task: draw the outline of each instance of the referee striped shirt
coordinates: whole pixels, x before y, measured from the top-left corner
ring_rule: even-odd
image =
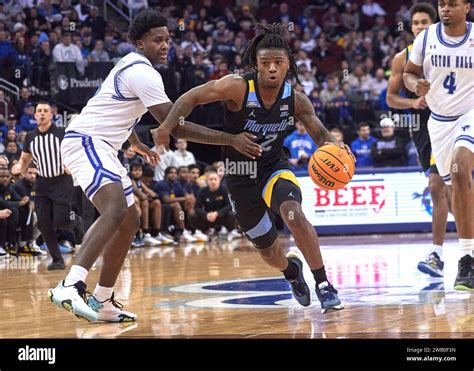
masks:
[[[65,133],[65,129],[51,125],[47,131],[41,132],[38,128],[27,133],[24,146],[23,151],[32,155],[33,161],[38,170],[38,175],[45,178],[52,178],[64,174],[64,168],[61,157],[60,149],[60,145]]]

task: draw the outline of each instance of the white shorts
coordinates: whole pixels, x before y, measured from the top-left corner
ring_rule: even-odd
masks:
[[[474,152],[474,109],[461,116],[442,116],[432,113],[428,122],[428,127],[432,150],[439,173],[442,177],[446,184],[451,185],[451,179],[450,175],[453,155],[455,149],[459,147],[464,147]]]
[[[61,153],[64,164],[86,195],[91,201],[98,190],[105,185],[113,182],[117,182],[122,184],[128,207],[134,204],[134,198],[131,181],[127,171],[120,162],[117,157],[117,153],[109,144],[102,140],[93,138],[73,131],[67,131],[61,144]]]

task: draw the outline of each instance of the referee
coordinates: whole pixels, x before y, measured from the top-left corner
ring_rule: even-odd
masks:
[[[64,136],[65,129],[52,125],[52,110],[50,104],[46,102],[40,102],[36,107],[35,118],[38,123],[38,128],[27,133],[19,164],[13,165],[12,174],[17,175],[25,172],[32,159],[38,170],[38,176],[35,187],[35,208],[38,220],[38,227],[48,248],[53,260],[48,266],[48,270],[65,269],[64,261],[60,252],[55,229],[73,229],[81,232],[81,218],[72,211],[73,189],[73,181],[71,176],[65,173],[60,153],[60,144]]]

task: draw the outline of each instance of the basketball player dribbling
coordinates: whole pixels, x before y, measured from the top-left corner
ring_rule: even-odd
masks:
[[[392,63],[392,73],[388,82],[387,95],[387,103],[390,107],[398,109],[410,109],[413,114],[412,117],[419,127],[412,125],[411,132],[418,153],[418,157],[423,170],[429,179],[429,189],[433,205],[432,218],[432,228],[433,240],[426,260],[418,263],[419,270],[434,277],[443,277],[444,263],[442,259],[442,250],[445,237],[448,213],[448,198],[447,189],[437,169],[432,152],[428,129],[428,121],[431,113],[424,97],[419,97],[414,93],[405,89],[403,85],[403,72],[408,61],[413,45],[410,45],[395,56]],[[410,8],[411,27],[412,33],[416,36],[435,22],[437,16],[436,11],[430,3],[417,3]],[[416,119],[413,115],[419,115]]]
[[[472,172],[474,161],[474,32],[471,22],[465,22],[472,6],[468,0],[438,0],[438,11],[441,22],[434,24],[418,35],[414,42],[412,51],[404,72],[404,82],[406,87],[420,97],[424,97],[431,111],[428,127],[433,152],[439,172],[446,184],[452,185],[452,208],[456,223],[460,246],[459,253],[458,271],[453,288],[460,290],[474,290],[474,264],[474,198],[472,186]]]
[[[80,115],[70,123],[60,148],[65,165],[101,214],[85,235],[77,259],[64,280],[48,292],[49,299],[59,307],[91,322],[98,320],[113,322],[136,321],[137,315],[122,309],[122,305],[114,299],[113,289],[134,236],[141,224],[134,202],[131,181],[126,171],[117,158],[117,152],[125,141],[129,139],[133,150],[143,155],[148,162],[155,166],[159,156],[142,143],[133,129],[145,112],[149,111],[157,121],[163,122],[173,105],[166,95],[160,74],[154,69],[154,65],[166,63],[170,38],[167,26],[167,19],[151,8],[139,14],[134,20],[130,30],[130,37],[135,42],[136,50],[123,57],[112,70],[94,97],[90,99]],[[206,144],[229,145],[250,156],[260,155],[260,145],[253,142],[250,134],[231,135],[188,123],[172,132],[174,136]],[[87,297],[85,281],[90,269],[103,251],[103,260],[99,281],[93,294]]]
[[[246,236],[254,245],[266,263],[281,271],[290,284],[294,297],[303,306],[311,305],[311,293],[303,275],[303,261],[292,251],[285,257],[278,237],[273,214],[281,216],[293,235],[297,246],[304,256],[315,278],[317,296],[321,303],[322,312],[344,309],[336,290],[327,278],[315,229],[307,220],[301,208],[302,194],[296,178],[290,169],[288,161],[283,152],[283,142],[288,128],[296,119],[302,123],[317,145],[322,146],[325,142],[336,143],[336,141],[316,116],[310,100],[303,92],[295,90],[287,80],[288,72],[297,77],[295,59],[284,36],[286,30],[280,24],[264,25],[257,24],[258,35],[251,40],[242,59],[255,71],[242,75],[230,75],[194,88],[180,97],[162,125],[154,131],[155,144],[167,146],[169,134],[197,105],[224,100],[226,109],[224,131],[230,133],[248,132],[258,136],[257,142],[262,146],[262,155],[255,159],[257,166],[256,177],[249,174],[226,174],[226,182],[232,207]],[[224,164],[251,162],[252,158],[240,154],[229,147],[223,147],[222,154]],[[346,145],[339,145],[351,153]]]

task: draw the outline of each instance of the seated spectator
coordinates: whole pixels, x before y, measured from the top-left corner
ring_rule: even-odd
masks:
[[[177,149],[173,152],[173,166],[178,167],[182,166],[186,166],[197,163],[196,162],[195,158],[192,152],[187,151],[187,141],[183,139],[177,139],[175,144]]]
[[[385,10],[377,3],[372,0],[365,0],[363,5],[362,8],[362,12],[365,16],[369,17],[380,16],[384,16],[387,14]]]
[[[156,166],[155,165],[154,174],[154,179],[155,181],[159,181],[164,180],[165,176],[165,171],[167,167],[173,166],[174,156],[174,152],[170,150],[171,151],[165,151],[164,147],[162,145],[159,149],[155,146],[151,149],[160,155],[160,160]]]
[[[127,142],[126,142],[123,147],[124,149],[120,150],[118,154],[118,159],[128,172],[132,171],[131,170],[130,167],[132,163],[140,163],[144,165],[145,163],[143,157],[139,154],[132,150],[131,145]]]
[[[196,240],[189,231],[185,231],[185,217],[190,209],[195,207],[195,201],[192,195],[186,195],[185,191],[181,188],[177,181],[177,167],[171,166],[165,170],[165,179],[156,183],[154,190],[160,198],[161,201],[171,207],[174,222],[177,227],[175,233],[175,240],[178,242],[195,242]]]
[[[303,90],[307,96],[311,96],[310,95],[314,89],[318,87],[318,84],[310,71],[304,73],[302,81]]]
[[[20,123],[21,129],[27,131],[27,132],[33,130],[37,128],[37,122],[34,116],[34,110],[35,110],[34,106],[32,102],[28,102],[24,107],[24,112],[20,119]]]
[[[304,126],[300,121],[296,121],[296,130],[287,137],[286,137],[284,142],[284,146],[289,149],[290,154],[289,161],[294,171],[307,171],[307,167],[309,159],[317,148],[316,144],[314,142],[311,137],[307,132]]]
[[[372,102],[374,109],[380,109],[379,104],[379,98],[383,91],[387,89],[388,82],[385,78],[385,74],[383,68],[377,69],[375,78],[370,78],[368,84],[368,88],[370,92]]]
[[[337,142],[337,144],[344,144],[344,136],[342,131],[338,128],[332,128],[330,131],[330,132],[335,138]]]
[[[11,172],[6,168],[0,168],[0,209],[8,209],[12,212],[5,223],[2,223],[0,242],[5,248],[10,255],[23,256],[37,256],[42,254],[35,248],[33,242],[33,223],[31,223],[30,205],[30,197],[26,196],[22,197],[16,192],[11,183]],[[19,226],[21,230],[21,240],[18,242],[16,231]],[[6,231],[2,229],[6,226]]]
[[[373,159],[371,154],[371,150],[373,145],[376,141],[374,137],[370,135],[370,124],[363,122],[359,124],[358,132],[358,138],[351,143],[351,150],[355,156],[357,161],[356,163],[356,167],[364,167],[373,166]]]
[[[100,15],[97,7],[93,5],[90,9],[90,12],[84,24],[91,29],[93,37],[97,39],[103,40],[105,36],[105,32],[107,27],[107,23],[105,19]]]
[[[89,5],[87,0],[79,0],[79,2],[74,8],[74,9],[77,13],[79,20],[82,22],[86,21],[86,20],[89,15],[91,10],[91,6]]]
[[[17,124],[17,120],[15,115],[13,114],[9,114],[7,122],[7,125],[1,127],[0,129],[2,133],[2,138],[6,138],[9,130],[14,130],[17,134],[21,132],[22,130],[21,126]]]
[[[49,68],[51,64],[52,60],[52,56],[51,45],[49,40],[44,40],[40,43],[40,47],[33,50],[32,54],[33,76],[32,83],[36,86],[43,90],[48,90],[50,87],[50,81]]]
[[[330,110],[331,121],[341,127],[346,126],[353,126],[353,120],[351,112],[351,104],[345,95],[343,90],[338,90],[335,98],[330,101],[327,106]]]
[[[106,62],[110,61],[110,59],[108,53],[104,49],[103,41],[101,40],[97,40],[93,50],[90,54],[90,61],[93,62]]]
[[[11,164],[15,161],[18,161],[21,155],[21,151],[19,150],[18,145],[15,141],[10,141],[5,143],[5,157],[6,155]]]
[[[320,98],[319,97],[319,92],[316,88],[311,93],[309,97],[315,111],[316,116],[323,122],[325,121],[325,117],[323,107],[323,105]]]
[[[382,137],[379,139],[372,145],[371,154],[374,161],[374,166],[378,167],[399,166],[403,166],[405,163],[405,149],[402,140],[395,135],[394,130],[394,122],[389,118],[385,118],[380,122]]]
[[[12,103],[9,100],[5,95],[4,91],[0,88],[0,116],[3,116],[6,120],[12,113],[14,116],[16,110]]]
[[[195,164],[193,164],[188,166],[189,170],[190,178],[189,180],[191,185],[194,196],[197,198],[197,194],[199,193],[200,189],[205,187],[206,186],[206,182],[201,179],[200,169],[199,165]]]
[[[27,131],[21,131],[18,135],[17,139],[17,143],[20,151],[23,150],[24,145],[26,138]]]
[[[31,100],[31,93],[27,87],[22,87],[20,91],[20,98],[17,102],[16,105],[16,110],[18,115],[20,116],[23,114],[24,110],[26,104],[29,103],[33,104]]]
[[[241,236],[236,229],[236,218],[232,211],[226,188],[220,184],[220,178],[216,172],[210,172],[208,175],[208,186],[200,190],[196,204],[196,210],[195,225],[203,231],[209,231],[211,228],[217,231],[222,228],[219,234],[220,237],[225,238],[230,241]]]
[[[137,207],[141,215],[141,228],[143,232],[143,241],[134,241],[135,246],[140,245],[141,242],[146,245],[154,246],[172,242],[161,235],[161,225],[162,207],[161,202],[157,193],[148,187],[142,180],[144,172],[144,165],[140,163],[132,163],[131,166],[130,173],[134,195]],[[151,223],[152,228],[149,227]]]
[[[77,69],[82,76],[85,72],[85,62],[82,55],[81,49],[76,45],[72,44],[72,38],[70,32],[65,32],[62,38],[62,42],[56,45],[53,50],[53,62],[72,62],[76,64]]]
[[[322,103],[324,108],[326,108],[327,104],[330,103],[333,99],[337,97],[337,83],[336,79],[332,76],[329,76],[326,80],[327,84],[326,88],[325,88],[320,92],[320,96],[319,97]]]

